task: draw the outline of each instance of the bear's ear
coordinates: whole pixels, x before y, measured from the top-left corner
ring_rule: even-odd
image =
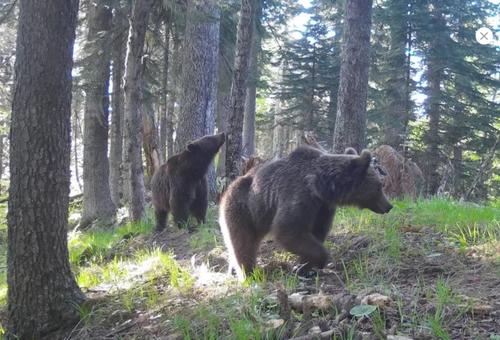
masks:
[[[353,148],[351,147],[347,147],[344,152],[344,154],[353,155],[358,155],[357,151]]]
[[[198,145],[194,143],[189,143],[187,146],[187,150],[190,152],[194,152],[198,150],[199,149],[199,145]]]
[[[359,157],[354,159],[353,162],[354,170],[353,168],[354,173],[358,174],[359,175],[364,175],[371,164],[372,158],[371,152],[367,150],[363,150],[360,156]]]

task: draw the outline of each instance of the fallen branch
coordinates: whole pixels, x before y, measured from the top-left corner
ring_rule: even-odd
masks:
[[[128,320],[120,326],[115,330],[105,335],[106,338],[111,337],[115,335],[131,328],[137,324],[137,321]]]
[[[318,334],[310,334],[302,336],[292,338],[289,340],[309,340],[313,338],[316,339],[331,339],[332,335],[336,334],[335,333],[335,329],[330,329],[332,330],[325,331]]]

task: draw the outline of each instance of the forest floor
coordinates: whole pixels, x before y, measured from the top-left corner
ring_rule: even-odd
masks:
[[[270,240],[264,242],[259,253],[259,269],[244,284],[227,275],[227,257],[216,220],[216,206],[210,209],[208,222],[192,234],[171,226],[162,233],[154,233],[152,215],[139,224],[125,223],[110,229],[71,230],[69,234],[70,261],[77,280],[89,299],[80,309],[81,322],[72,329],[50,337],[66,339],[310,339],[500,339],[500,202],[485,206],[466,204],[440,199],[415,201],[397,201],[389,214],[381,216],[367,211],[347,208],[339,209],[326,245],[331,254],[331,263],[314,278],[304,279],[291,274],[297,259]],[[6,231],[4,217],[0,233],[0,304],[4,311],[6,290],[5,275]],[[79,206],[72,206],[71,219],[77,219]]]

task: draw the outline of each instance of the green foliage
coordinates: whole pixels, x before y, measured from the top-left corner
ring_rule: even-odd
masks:
[[[477,245],[500,239],[500,207],[493,205],[482,206],[471,203],[461,203],[448,199],[434,198],[432,199],[422,199],[415,201],[409,200],[393,201],[394,207],[389,215],[377,215],[367,210],[358,210],[354,208],[346,208],[338,211],[335,221],[336,226],[348,228],[355,231],[364,230],[376,233],[380,230],[384,230],[385,238],[391,252],[396,256],[398,245],[397,227],[408,225],[419,227],[433,227],[458,241],[463,237],[467,245]]]
[[[125,241],[137,235],[150,233],[154,227],[153,221],[149,216],[143,220],[135,223],[129,223],[123,226],[118,227],[114,229],[104,229],[87,232],[75,231],[71,231],[68,236],[70,259],[72,266],[82,265],[86,263],[91,263],[102,262],[112,253],[114,248]]]
[[[350,313],[352,316],[359,317],[368,316],[370,315],[377,310],[377,307],[373,305],[358,305],[351,308]]]

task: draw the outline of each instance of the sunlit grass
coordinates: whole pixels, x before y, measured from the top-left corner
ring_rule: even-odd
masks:
[[[73,267],[86,264],[103,262],[110,253],[112,249],[118,245],[118,243],[125,241],[141,234],[146,234],[151,232],[154,227],[154,222],[150,214],[145,218],[138,222],[131,223],[112,229],[93,230],[88,232],[77,231],[71,231],[68,236],[68,242],[70,261]]]
[[[137,252],[134,257],[140,268],[146,264],[150,265],[147,276],[151,277],[168,276],[169,283],[172,287],[185,290],[188,290],[194,286],[194,279],[188,271],[182,268],[176,260],[174,254],[170,252],[164,252],[157,248],[152,250],[145,250]]]
[[[394,247],[398,241],[393,229],[407,226],[420,227],[429,227],[436,231],[444,233],[451,241],[462,247],[468,247],[490,242],[498,242],[500,238],[500,207],[497,203],[489,205],[479,205],[471,203],[462,203],[448,199],[434,198],[433,199],[407,200],[392,201],[394,207],[388,215],[378,215],[368,210],[361,210],[354,208],[340,208],[335,218],[334,225],[335,230],[343,229],[353,232],[361,232],[371,234],[381,234],[385,229],[386,239]],[[396,248],[392,247],[390,251],[395,255]]]

